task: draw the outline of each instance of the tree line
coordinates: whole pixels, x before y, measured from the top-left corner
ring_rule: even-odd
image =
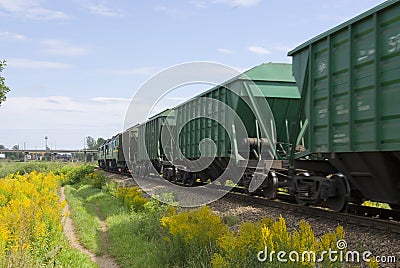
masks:
[[[0,60],[0,106],[6,99],[6,95],[10,90],[5,84],[5,79],[1,74],[1,73],[4,69],[6,65],[6,61],[4,60]]]
[[[100,137],[96,140],[92,137],[91,136],[87,136],[86,139],[86,145],[85,149],[92,150],[97,150],[106,140]]]

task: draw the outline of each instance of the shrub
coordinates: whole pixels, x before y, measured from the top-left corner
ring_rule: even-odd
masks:
[[[182,266],[197,267],[208,266],[212,255],[216,248],[217,239],[228,232],[228,227],[224,224],[219,216],[213,213],[209,207],[202,207],[198,209],[185,212],[175,213],[169,216],[162,217],[161,220],[162,225],[167,232],[165,239],[168,245],[166,248],[166,258],[169,258],[168,262],[173,266]]]
[[[61,212],[63,204],[59,203],[58,190],[58,177],[51,173],[47,174],[34,172],[24,175],[11,175],[4,179],[0,180],[0,264],[10,267],[30,266],[35,266],[45,262],[45,256],[56,249],[61,240],[62,235]]]
[[[82,165],[76,166],[68,165],[61,168],[56,171],[56,174],[60,174],[64,175],[64,176],[61,182],[63,186],[68,184],[72,185],[82,181],[82,180],[86,179],[90,179],[90,174],[93,174],[95,168],[91,165]]]
[[[103,185],[103,190],[110,195],[116,198],[117,196],[117,189],[119,184],[118,183],[113,181],[107,180],[104,186]]]
[[[283,251],[287,253],[286,258],[289,262],[279,262],[276,256],[270,261],[270,255],[265,256],[268,265],[283,267],[302,267],[307,266],[312,267],[316,267],[316,260],[309,260],[307,255],[304,262],[302,262],[302,252],[309,251],[315,252],[317,259],[323,251],[337,250],[336,244],[338,240],[344,238],[344,231],[342,226],[337,227],[336,232],[330,232],[323,235],[319,239],[315,237],[310,225],[305,221],[300,222],[298,230],[290,232],[287,229],[285,220],[281,217],[279,220],[274,222],[272,219],[263,219],[262,221],[254,223],[246,223],[242,224],[238,232],[229,232],[217,239],[218,252],[213,255],[211,262],[213,267],[265,267],[265,263],[259,261],[257,257],[258,252],[267,250],[267,253]],[[329,262],[329,258],[325,258],[324,262],[321,263],[322,267],[340,267],[340,263]],[[298,260],[292,261],[288,258],[288,254],[293,251],[298,252],[300,256]],[[298,256],[294,255],[295,260]]]
[[[228,229],[219,216],[213,213],[209,207],[204,206],[198,209],[180,213],[167,217],[161,218],[162,226],[166,228],[171,235],[177,237],[181,237],[187,244],[193,241],[200,246],[207,246],[211,243],[216,243],[217,239],[223,234],[227,233]]]
[[[144,205],[148,202],[147,199],[142,196],[143,192],[137,187],[118,187],[117,190],[117,198],[122,204],[131,209],[135,211],[141,211],[144,209]]]
[[[22,175],[24,174],[28,174],[34,171],[41,172],[48,172],[53,171],[62,167],[63,165],[62,163],[48,162],[23,162],[21,163],[5,163],[1,164],[0,169],[0,178],[5,177],[11,174],[18,174]]]
[[[102,171],[95,171],[95,172],[88,174],[86,177],[89,182],[89,184],[98,189],[101,189],[107,185],[105,184],[111,180],[107,177],[106,177],[104,172]]]

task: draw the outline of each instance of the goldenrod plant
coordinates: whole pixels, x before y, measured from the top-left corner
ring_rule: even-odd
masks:
[[[316,238],[310,225],[305,221],[299,222],[299,228],[291,232],[287,230],[286,222],[284,218],[280,217],[278,221],[273,221],[270,217],[255,223],[243,223],[237,232],[229,232],[217,239],[218,248],[218,252],[213,255],[211,262],[213,267],[263,267],[267,266],[280,267],[316,267],[317,262],[320,255],[323,251],[337,250],[336,245],[337,241],[344,238],[344,230],[340,225],[335,232],[331,232],[324,234],[321,238]],[[339,262],[331,262],[326,257],[327,261],[321,260],[323,267],[340,267],[344,264]],[[277,252],[284,252],[287,254],[281,258],[286,261],[282,261],[277,258]],[[310,259],[307,252],[313,252],[317,255],[315,260],[311,254]],[[307,253],[304,259],[302,259],[303,251]],[[289,252],[295,252],[289,257]]]
[[[52,173],[39,173],[35,171],[24,175],[12,174],[0,180],[0,267],[35,267],[59,264],[60,266],[67,265],[71,262],[75,262],[85,267],[93,267],[89,259],[72,250],[63,234],[62,210],[65,205],[65,201],[61,202],[59,195],[59,181],[62,180],[62,175],[59,176]]]
[[[117,197],[120,202],[127,207],[135,211],[141,211],[144,209],[144,205],[149,201],[141,195],[143,194],[143,193],[141,189],[137,187],[118,187],[117,190]]]

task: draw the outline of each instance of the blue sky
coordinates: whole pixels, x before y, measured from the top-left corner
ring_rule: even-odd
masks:
[[[303,0],[299,1],[249,0],[137,1],[113,0],[0,0],[0,59],[7,59],[8,65],[3,74],[11,91],[6,102],[0,107],[0,143],[10,148],[16,144],[30,148],[44,148],[44,137],[48,135],[50,148],[82,148],[86,136],[107,138],[122,130],[126,108],[135,91],[155,73],[173,65],[194,61],[210,61],[225,64],[243,71],[265,62],[291,62],[286,53],[303,42],[383,2],[382,0]]]

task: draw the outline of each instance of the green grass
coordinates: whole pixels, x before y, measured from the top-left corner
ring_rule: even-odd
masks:
[[[163,259],[164,251],[163,244],[158,236],[161,233],[159,229],[149,235],[148,227],[151,229],[159,223],[159,219],[155,224],[151,219],[145,218],[140,219],[138,215],[136,217],[129,213],[122,213],[122,214],[109,217],[107,220],[109,245],[109,251],[123,267],[166,267],[164,257]]]
[[[103,254],[104,250],[102,247],[102,238],[100,230],[99,220],[105,220],[107,226],[108,246],[108,251],[122,267],[166,267],[165,248],[165,242],[163,238],[160,220],[161,214],[165,210],[149,206],[145,213],[138,213],[131,211],[118,202],[116,198],[90,185],[77,184],[72,186],[66,185],[65,191],[78,238],[86,248],[99,255]]]
[[[88,256],[76,249],[72,247],[66,237],[63,237],[59,242],[58,247],[44,256],[40,256],[40,258],[29,256],[26,254],[15,254],[12,256],[7,257],[0,262],[0,267],[64,267],[73,268],[77,267],[92,268],[100,267],[97,264],[90,260]]]
[[[78,189],[76,189],[70,186],[66,186],[65,189],[66,198],[69,205],[70,210],[72,219],[75,227],[76,234],[80,241],[83,245],[85,247],[97,255],[103,255],[101,226],[100,225],[95,208],[91,203],[85,202],[84,198],[81,197],[78,190],[83,191],[88,191],[91,186],[87,185],[88,186],[83,186]]]
[[[65,237],[65,241],[63,247],[57,255],[53,262],[51,259],[49,264],[54,264],[54,266],[61,267],[70,267],[93,268],[98,267],[98,265],[90,260],[90,258],[85,254],[76,249],[71,246],[70,246],[69,242]]]
[[[231,227],[239,223],[240,222],[240,218],[239,217],[235,215],[227,214],[228,215],[224,215],[222,216],[222,220],[226,225],[227,223],[227,226]]]
[[[10,174],[18,173],[21,174],[29,173],[33,171],[43,172],[47,172],[54,171],[61,167],[66,165],[65,163],[55,162],[0,162],[0,178],[6,177]]]
[[[382,203],[370,201],[366,201],[361,205],[366,206],[378,208],[387,209],[391,209],[390,205],[386,203]]]

